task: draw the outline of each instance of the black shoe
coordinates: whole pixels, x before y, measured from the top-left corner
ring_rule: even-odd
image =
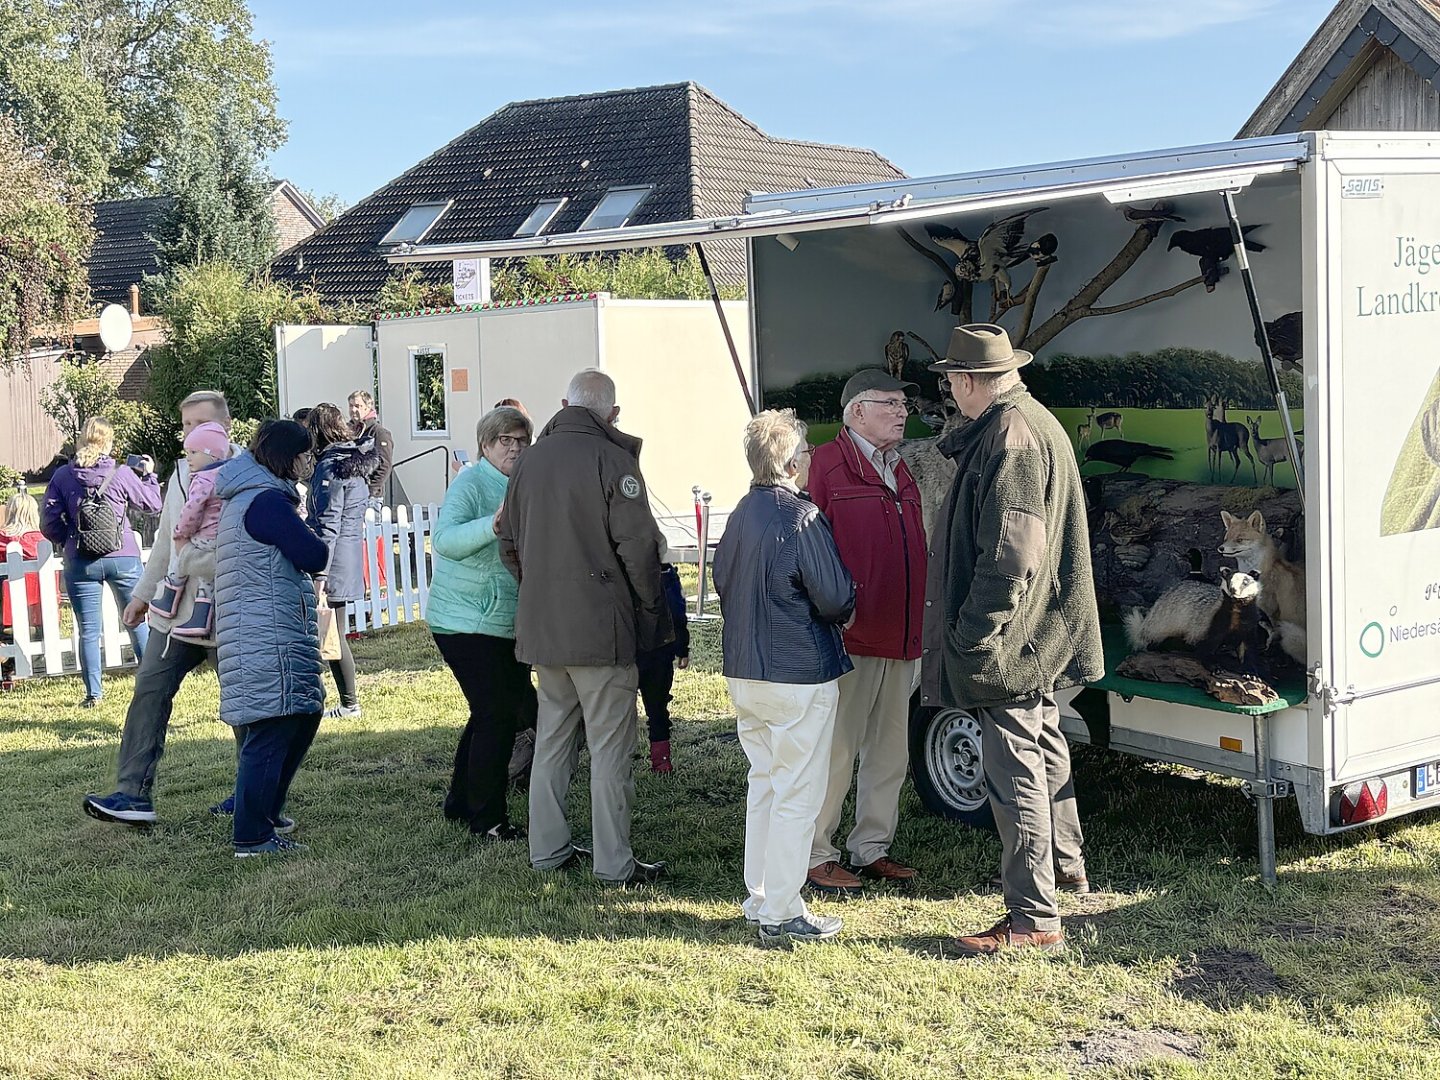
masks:
[[[622,881],[609,883],[620,887],[652,884],[664,878],[667,873],[667,865],[663,860],[649,865],[635,859],[633,869],[628,877]]]
[[[572,844],[572,850],[568,857],[561,863],[549,869],[553,871],[574,869],[579,867],[582,863],[590,861],[593,857],[593,852],[589,849]]]
[[[79,705],[79,707],[85,709],[97,708],[101,700],[97,697],[86,696]]]
[[[472,836],[483,840],[500,842],[524,839],[526,835],[525,830],[508,823],[500,823],[486,831],[471,829]]]

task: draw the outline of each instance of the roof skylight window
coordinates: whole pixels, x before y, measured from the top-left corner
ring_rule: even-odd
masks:
[[[568,197],[540,201],[515,232],[515,237],[522,237],[539,235],[545,230],[568,201]]]
[[[626,224],[646,198],[654,189],[654,185],[644,185],[613,188],[609,189],[599,203],[582,224],[579,231],[589,231],[622,227]]]
[[[380,241],[381,245],[390,245],[420,242],[453,204],[453,201],[418,203],[411,206],[399,220]]]

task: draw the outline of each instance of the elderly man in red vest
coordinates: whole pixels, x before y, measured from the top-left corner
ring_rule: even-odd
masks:
[[[908,768],[908,715],[920,654],[927,551],[918,487],[896,448],[903,438],[907,414],[906,393],[917,387],[877,369],[859,371],[842,389],[843,426],[834,441],[814,449],[810,469],[808,494],[830,521],[840,554],[856,585],[855,615],[843,638],[855,668],[841,678],[827,790],[812,844],[808,885],[817,892],[851,893],[862,887],[861,877],[905,884],[916,878],[915,870],[889,857],[898,822],[899,793]],[[854,873],[842,867],[834,839],[853,774],[856,778],[855,824],[845,841]]]

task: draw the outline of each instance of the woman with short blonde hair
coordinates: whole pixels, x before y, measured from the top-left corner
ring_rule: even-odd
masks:
[[[39,507],[34,497],[22,489],[12,496],[0,510],[0,550],[0,559],[5,558],[5,549],[12,543],[19,546],[22,560],[35,560],[38,556],[38,545],[44,539],[39,530]],[[24,575],[28,618],[32,629],[41,623],[40,592],[40,574],[31,572]],[[14,625],[9,589],[0,587],[0,625],[7,629]]]
[[[161,492],[150,457],[140,457],[133,468],[122,467],[113,459],[114,431],[108,419],[96,416],[85,421],[73,460],[56,471],[46,490],[40,524],[41,532],[55,545],[64,547],[64,580],[75,619],[80,629],[80,669],[86,692],[81,707],[94,707],[102,695],[100,644],[102,628],[102,589],[108,584],[121,610],[128,606],[142,570],[138,542],[127,517],[131,507],[150,514],[161,510]],[[137,661],[142,657],[149,633],[144,623],[129,631]]]
[[[744,873],[748,896],[742,907],[746,920],[757,925],[761,945],[783,945],[794,940],[826,940],[840,931],[841,919],[811,914],[802,896],[816,822],[826,790],[840,677],[854,667],[844,649],[840,629],[852,617],[856,593],[824,516],[801,493],[807,481],[810,451],[806,427],[791,410],[761,412],[747,426],[742,443],[754,482],[728,519],[714,558],[714,579],[723,610],[723,670],[737,714],[738,736],[751,766],[748,783]]]

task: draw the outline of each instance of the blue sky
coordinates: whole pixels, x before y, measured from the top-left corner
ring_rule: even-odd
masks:
[[[938,0],[727,0],[721,3],[550,0],[527,3],[344,0],[251,0],[258,35],[272,42],[281,113],[289,122],[289,142],[271,161],[272,172],[320,193],[334,192],[353,204],[509,101],[690,80],[701,83],[770,134],[874,148],[914,176],[955,172],[1223,140],[1232,137],[1333,6],[1330,0]]]

